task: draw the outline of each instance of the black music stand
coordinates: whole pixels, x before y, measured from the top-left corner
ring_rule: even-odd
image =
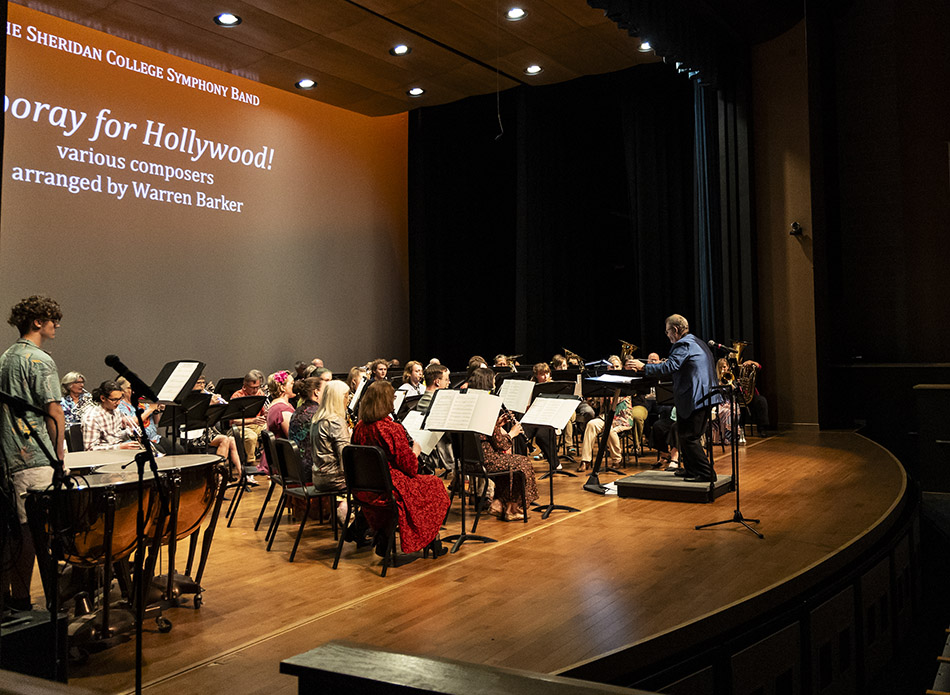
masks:
[[[190,429],[196,429],[192,425],[203,420],[211,399],[211,394],[198,391],[192,391],[185,396],[180,404],[174,403],[166,404],[163,418],[165,422],[166,430],[171,429],[171,435],[169,439],[172,445],[171,455],[187,452],[187,447],[183,448],[181,452],[178,451],[182,433],[182,427],[185,434]]]
[[[454,541],[451,552],[455,554],[464,542],[473,541],[488,543],[497,541],[489,537],[466,532],[466,523],[465,460],[470,457],[474,459],[481,456],[481,451],[470,452],[463,442],[469,439],[469,446],[480,447],[477,430],[461,428],[457,429],[451,429],[439,427],[431,427],[430,431],[441,431],[448,432],[452,439],[455,462],[455,479],[461,502],[461,526],[460,533],[451,535],[443,539],[444,542]],[[440,389],[435,391],[422,428],[429,429],[429,418],[436,409],[436,404],[441,395],[443,399],[448,396],[468,397],[456,392],[448,393],[447,389]],[[492,422],[497,421],[499,407],[493,407],[494,415]],[[476,505],[480,503],[480,496],[476,487]]]
[[[169,492],[164,486],[164,481],[159,475],[154,453],[144,425],[141,407],[136,407],[143,450],[135,455],[138,477],[137,541],[133,578],[134,598],[136,619],[136,664],[135,668],[136,694],[142,691],[142,626],[145,615],[145,540],[144,471],[147,461],[155,479],[155,486],[160,498],[160,511],[156,526],[156,533],[149,559],[149,574],[154,573],[154,566],[165,530],[164,525],[169,508]],[[150,388],[156,402],[168,404],[181,404],[192,389],[205,366],[202,362],[194,360],[179,360],[166,363]],[[107,366],[113,366],[131,382],[133,404],[138,403],[140,398],[149,396],[148,388],[137,375],[130,371],[113,355],[106,358]],[[160,631],[168,632],[172,626],[170,621],[160,615],[155,619]]]
[[[405,397],[399,409],[394,415],[394,419],[399,422],[402,422],[410,411],[414,410],[419,401],[423,397],[420,395],[412,395]]]
[[[241,470],[237,486],[237,492],[231,502],[225,516],[228,520],[227,528],[232,523],[244,492],[247,487],[247,474],[245,468],[245,461],[241,459],[240,452],[243,451],[246,419],[260,412],[266,401],[266,396],[245,396],[232,399],[227,405],[223,412],[219,413],[219,420],[226,420],[241,419],[241,441],[237,444],[239,448],[239,459],[242,463]]]
[[[222,378],[215,386],[214,393],[229,401],[234,393],[242,389],[244,381],[243,377],[237,377],[235,378]]]
[[[548,518],[552,511],[559,510],[570,512],[577,512],[581,510],[565,505],[554,504],[554,487],[553,482],[555,473],[565,473],[571,477],[576,477],[575,474],[557,470],[555,462],[559,459],[548,459],[549,467],[549,472],[540,477],[549,481],[549,503],[545,505],[535,503],[535,510],[542,512],[541,516],[542,520]],[[580,403],[573,395],[573,382],[547,382],[535,385],[535,392],[539,397],[571,400]],[[559,392],[555,389],[551,388],[539,393],[543,387],[560,383],[570,385],[570,393]]]
[[[452,440],[453,450],[455,456],[455,479],[459,494],[461,506],[460,514],[461,518],[460,533],[450,535],[442,539],[445,543],[453,542],[451,553],[456,553],[463,543],[469,541],[488,543],[497,542],[497,540],[486,536],[466,532],[466,510],[467,504],[465,488],[465,460],[468,453],[464,443],[466,439],[474,440],[474,446],[480,446],[477,433],[453,431],[448,432]],[[478,491],[477,486],[474,482],[475,489],[475,505],[480,504],[481,496]],[[475,515],[479,514],[478,506]],[[485,487],[487,491],[487,477]]]
[[[600,381],[589,378],[584,380],[583,384],[585,396],[598,397],[610,397],[610,401],[599,443],[598,453],[594,463],[592,472],[584,486],[585,490],[601,495],[606,494],[606,488],[599,482],[599,475],[600,467],[606,454],[610,431],[615,415],[616,407],[622,395],[631,395],[641,390],[653,386],[660,380],[656,377],[628,376],[629,381]],[[621,473],[618,469],[606,468],[610,472]]]
[[[550,381],[542,383],[535,384],[534,393],[535,397],[543,395],[552,395],[569,397],[573,396],[576,384],[572,381]],[[552,464],[550,472],[543,475],[542,479],[555,475],[563,475],[569,477],[577,477],[574,473],[564,469],[558,469],[556,465]],[[567,454],[557,454],[558,461],[564,460],[571,464],[576,464],[575,459]],[[578,401],[579,406],[582,401]]]
[[[740,505],[739,478],[739,461],[736,431],[738,427],[737,417],[738,413],[738,406],[736,396],[736,389],[731,386],[720,386],[713,390],[707,398],[710,398],[717,393],[721,393],[728,398],[733,429],[730,439],[732,478],[735,494],[735,508],[733,516],[729,519],[695,526],[697,530],[730,523],[737,523],[749,530],[759,538],[763,539],[764,535],[752,527],[750,523],[758,524],[761,520],[755,519],[749,519],[742,516]]]

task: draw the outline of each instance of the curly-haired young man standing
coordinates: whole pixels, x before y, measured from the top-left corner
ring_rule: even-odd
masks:
[[[27,409],[17,412],[7,404],[0,408],[0,444],[4,522],[11,532],[5,530],[4,563],[10,570],[3,579],[4,605],[15,610],[29,610],[31,606],[30,586],[35,554],[21,494],[31,487],[42,487],[51,483],[53,470],[43,449],[30,432],[29,422],[38,439],[62,461],[64,454],[64,416],[60,401],[59,378],[55,362],[43,348],[45,342],[54,338],[62,316],[58,303],[47,297],[35,295],[22,300],[12,308],[8,322],[19,331],[20,338],[0,356],[0,389],[47,413],[45,418]]]

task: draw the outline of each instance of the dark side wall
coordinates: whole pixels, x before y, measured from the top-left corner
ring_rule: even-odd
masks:
[[[950,226],[950,89],[950,54],[945,47],[950,31],[950,4],[936,0],[864,0],[850,3],[809,3],[807,18],[812,137],[812,168],[816,215],[816,251],[823,263],[816,271],[816,313],[818,332],[820,415],[822,426],[845,426],[866,421],[871,428],[896,429],[893,416],[910,406],[910,386],[921,380],[946,381],[950,324],[946,320],[950,288],[945,237]]]

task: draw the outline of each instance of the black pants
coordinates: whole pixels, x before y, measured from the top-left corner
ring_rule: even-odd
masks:
[[[549,465],[553,469],[558,465],[557,447],[557,438],[554,428],[549,426],[525,425],[523,427],[524,434],[527,440],[534,438],[542,452]]]
[[[712,408],[708,406],[701,408],[697,408],[687,418],[681,417],[678,412],[676,424],[678,434],[680,450],[680,459],[688,475],[711,480],[715,480],[716,476],[702,443],[702,437],[706,430]]]

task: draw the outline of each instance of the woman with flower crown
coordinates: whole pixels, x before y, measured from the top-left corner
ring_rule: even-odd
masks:
[[[294,380],[288,371],[279,371],[269,376],[267,380],[267,386],[271,399],[271,403],[267,411],[266,426],[268,431],[278,438],[289,438],[289,426],[291,417],[295,411],[295,407],[290,402],[295,399],[294,388]]]

